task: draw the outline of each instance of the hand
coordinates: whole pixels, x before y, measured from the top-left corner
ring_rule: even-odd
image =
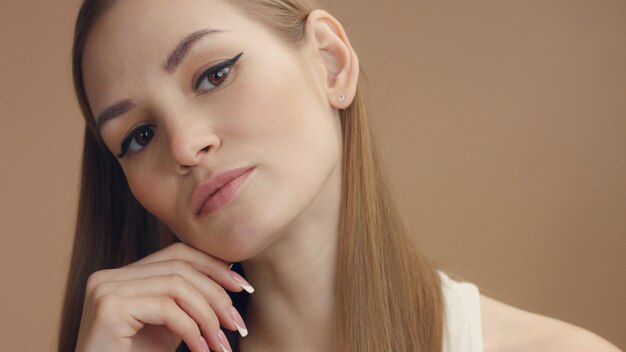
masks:
[[[194,352],[206,352],[210,350],[221,351],[220,341],[229,351],[233,351],[220,328],[220,324],[232,331],[239,330],[242,336],[246,334],[245,326],[225,289],[241,293],[242,287],[234,278],[246,285],[248,293],[254,291],[241,276],[230,270],[228,263],[182,243],[175,243],[136,262],[120,268],[101,270],[94,273],[88,279],[76,351],[84,352],[107,351],[174,351],[182,340]],[[239,329],[233,320],[238,319]]]

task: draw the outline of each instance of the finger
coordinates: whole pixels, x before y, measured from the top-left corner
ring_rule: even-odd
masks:
[[[224,293],[213,296],[207,293],[203,293],[181,276],[175,275],[155,276],[131,280],[105,283],[98,287],[95,297],[105,297],[111,295],[116,295],[126,297],[146,296],[153,297],[167,297],[173,300],[191,317],[202,327],[202,331],[205,336],[216,333],[220,327],[220,323],[230,330],[234,331],[238,328],[231,316],[232,302],[229,296]]]
[[[188,262],[195,268],[219,284],[223,287],[235,292],[241,292],[242,288],[251,293],[255,290],[251,286],[240,274],[230,270],[229,263],[192,247],[181,242],[179,242],[169,246],[142,259],[129,265],[127,267],[171,260],[180,260]]]
[[[152,277],[166,277],[174,275],[181,277],[196,288],[209,304],[218,317],[219,321],[228,329],[233,331],[238,328],[234,321],[239,321],[239,328],[245,329],[245,324],[238,320],[238,315],[232,316],[231,310],[233,305],[232,300],[223,287],[195,269],[190,263],[178,260],[172,260],[161,262],[145,264],[98,272],[89,282],[90,291],[98,291],[99,297],[110,294],[117,294],[122,290],[126,290],[125,296],[130,296],[151,293],[145,290],[147,286],[136,288],[137,284],[130,286],[128,281]],[[168,292],[155,288],[155,293],[164,294]],[[120,283],[117,285],[106,285],[111,283]],[[241,334],[246,334],[244,329]]]
[[[154,325],[163,325],[167,327],[182,339],[192,352],[207,352],[205,344],[211,346],[214,350],[219,350],[219,340],[216,346],[214,340],[210,342],[202,336],[199,328],[195,321],[184,312],[175,302],[170,299],[163,297],[158,298],[154,297],[115,297],[116,302],[111,304],[117,309],[121,309],[129,314],[130,319],[133,319],[131,323],[136,329],[132,335],[127,337],[133,337],[142,328],[147,324]]]
[[[197,257],[201,262],[209,260],[212,264],[227,268],[230,263],[220,258],[208,254],[182,242],[177,242],[168,246],[137,261],[132,264],[139,263],[156,262],[164,260],[176,258],[182,255],[184,257]]]

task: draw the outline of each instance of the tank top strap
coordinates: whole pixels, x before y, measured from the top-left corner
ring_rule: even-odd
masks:
[[[480,295],[478,287],[471,282],[459,281],[454,280],[441,270],[437,270],[442,282],[442,288],[445,302],[446,320],[444,331],[443,352],[483,352],[483,346],[480,303]]]

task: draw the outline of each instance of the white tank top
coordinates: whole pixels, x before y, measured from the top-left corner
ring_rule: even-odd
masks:
[[[483,352],[483,345],[481,323],[481,313],[478,287],[472,283],[464,281],[460,282],[452,279],[442,271],[438,270],[441,279],[445,303],[446,317],[447,321],[444,330],[443,352]]]

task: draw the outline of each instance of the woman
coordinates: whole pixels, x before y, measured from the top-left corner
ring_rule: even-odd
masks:
[[[550,341],[553,331],[593,345],[595,350],[611,352],[610,345],[592,335],[478,295],[476,286],[455,281],[433,267],[414,247],[387,188],[384,171],[366,117],[359,83],[359,61],[340,23],[311,0],[221,0],[163,2],[85,0],[78,17],[73,56],[75,88],[86,123],[79,213],[59,345],[60,351],[174,351],[177,347],[194,351],[398,351],[484,350],[532,349],[536,350],[575,349],[565,341]],[[460,319],[463,313],[473,312],[466,322]]]

